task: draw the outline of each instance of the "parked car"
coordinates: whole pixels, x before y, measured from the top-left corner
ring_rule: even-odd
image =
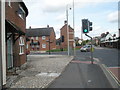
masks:
[[[81,52],[90,52],[91,50],[91,45],[86,45],[81,48],[80,49]],[[93,45],[92,48],[92,52],[94,48],[94,47]]]

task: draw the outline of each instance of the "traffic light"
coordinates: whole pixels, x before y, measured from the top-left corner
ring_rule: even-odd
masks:
[[[89,33],[89,31],[92,31],[92,22],[91,22],[87,19],[82,19],[82,29],[83,33]]]
[[[88,26],[89,22],[88,24],[88,19],[82,19],[82,29],[83,33],[89,33],[89,28]]]
[[[92,22],[88,21],[88,25],[89,31],[92,31]]]

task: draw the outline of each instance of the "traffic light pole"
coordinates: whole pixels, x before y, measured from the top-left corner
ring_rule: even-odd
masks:
[[[92,45],[92,39],[93,41],[92,37],[86,34],[85,35],[90,38],[91,38],[91,64],[93,64],[93,60],[94,62],[93,57]]]

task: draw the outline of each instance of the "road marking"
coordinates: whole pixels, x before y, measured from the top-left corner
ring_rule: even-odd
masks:
[[[97,58],[92,58],[96,61],[99,62],[101,61]]]
[[[110,73],[112,72],[107,69],[106,68],[105,64],[102,64],[102,65],[112,77],[119,86],[120,86],[120,81],[114,77],[116,76],[113,75],[113,73]]]

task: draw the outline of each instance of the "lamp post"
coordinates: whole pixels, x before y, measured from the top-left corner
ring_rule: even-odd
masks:
[[[68,38],[67,42],[68,40],[67,44],[68,42],[68,48],[67,46],[68,50],[68,57],[70,55],[69,48],[69,33],[68,20],[68,4],[66,7],[66,13],[67,25],[67,40]]]
[[[72,10],[71,9],[70,7],[69,9],[67,4],[66,9],[66,13],[67,25],[67,35],[68,43],[67,41],[68,45],[68,57],[70,55],[70,51],[69,40],[69,32],[68,19],[68,15],[69,17],[68,13],[68,9]]]
[[[50,49],[51,51],[50,47],[51,49],[50,44],[50,43],[54,43],[51,41],[50,42],[50,37],[49,35],[49,40],[45,41],[49,43],[49,56],[51,54]]]
[[[2,69],[1,72],[2,73],[1,78],[2,80],[1,81],[2,85],[5,85],[6,83],[6,51],[5,44],[6,46],[5,41],[5,0],[1,0],[1,6],[0,4],[1,10],[1,19],[0,17],[1,25],[1,29],[0,27],[1,31],[0,29],[1,33],[1,36],[0,34],[1,40],[1,44],[0,42],[1,46],[1,55],[3,56],[0,57],[2,60],[0,62],[2,65],[0,65],[1,69]]]
[[[76,55],[75,48],[76,48],[75,39],[75,21],[74,14],[75,16],[74,11],[74,0],[73,1],[73,26],[74,32],[73,33],[74,45],[74,57]]]
[[[0,16],[0,90],[2,89],[2,50],[1,45],[2,47],[1,42],[2,39],[1,38],[1,32],[2,34],[1,29],[1,21],[2,23],[1,18],[1,13]],[[1,0],[0,2],[0,14],[1,12]]]

